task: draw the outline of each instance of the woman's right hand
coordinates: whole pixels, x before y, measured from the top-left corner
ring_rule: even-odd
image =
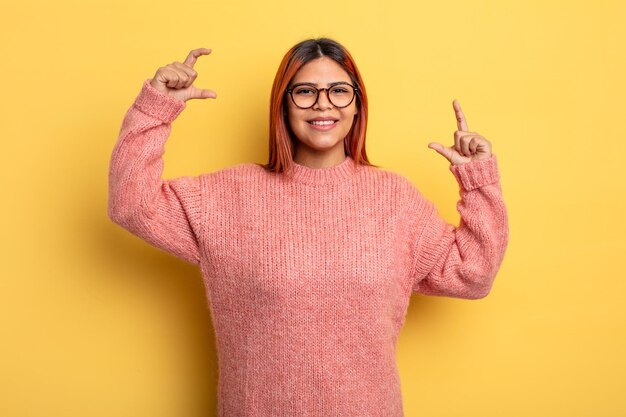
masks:
[[[198,74],[193,68],[198,57],[202,55],[207,55],[211,53],[211,49],[203,48],[199,48],[191,51],[183,63],[176,61],[158,69],[155,75],[150,82],[151,86],[163,93],[182,101],[193,99],[217,98],[216,94],[213,90],[200,89],[192,85]]]

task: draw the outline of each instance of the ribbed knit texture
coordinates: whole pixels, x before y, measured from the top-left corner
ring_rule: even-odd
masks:
[[[316,169],[296,164],[293,176],[271,173],[256,164],[246,163],[202,175],[162,180],[164,150],[172,122],[187,104],[155,90],[146,79],[138,97],[127,112],[110,161],[108,215],[116,223],[155,246],[200,266],[214,327],[219,361],[218,406],[220,417],[260,416],[364,416],[403,417],[400,383],[396,365],[396,344],[412,292],[431,295],[476,299],[488,295],[508,244],[508,222],[495,155],[487,159],[449,167],[459,184],[461,198],[456,205],[461,217],[459,228],[444,222],[433,205],[407,178],[387,170],[355,164],[349,156],[338,166]]]

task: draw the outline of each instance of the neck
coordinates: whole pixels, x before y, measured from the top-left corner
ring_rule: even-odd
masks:
[[[348,182],[356,177],[357,167],[352,157],[346,156],[342,162],[333,166],[322,168],[315,168],[295,163],[290,175],[284,176],[290,181],[312,185],[340,185]]]
[[[317,151],[310,149],[306,149],[301,146],[296,149],[293,159],[295,163],[311,168],[326,168],[335,166],[340,164],[345,160],[346,156],[343,146],[341,142],[341,146],[329,151]]]

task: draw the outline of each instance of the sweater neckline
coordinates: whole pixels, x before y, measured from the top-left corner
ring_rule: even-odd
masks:
[[[353,177],[356,171],[356,163],[350,156],[346,156],[344,160],[337,165],[323,168],[313,168],[293,162],[293,174],[292,179],[297,182],[318,185],[337,183],[343,182]]]

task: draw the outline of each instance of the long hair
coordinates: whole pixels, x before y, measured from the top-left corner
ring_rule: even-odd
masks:
[[[262,166],[273,172],[289,172],[293,169],[294,144],[295,138],[288,124],[286,117],[287,112],[286,91],[289,84],[300,68],[310,61],[323,57],[331,58],[341,66],[349,75],[353,84],[358,88],[356,92],[356,102],[357,112],[352,126],[344,141],[344,148],[347,155],[353,158],[357,164],[376,166],[369,162],[366,152],[365,145],[368,111],[368,105],[365,87],[358,69],[350,53],[340,43],[328,38],[307,39],[292,47],[284,56],[277,71],[272,88],[270,101],[269,162]]]

